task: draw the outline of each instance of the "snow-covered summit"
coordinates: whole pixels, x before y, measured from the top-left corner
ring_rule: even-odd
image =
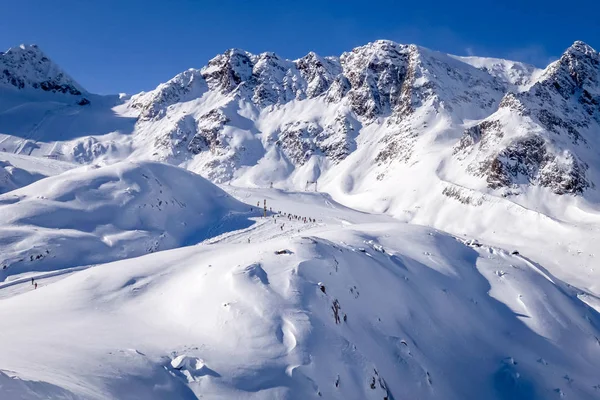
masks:
[[[47,57],[37,45],[19,45],[21,46],[11,48],[4,52],[0,52],[0,85],[4,85],[14,87],[18,89],[39,89],[48,92],[69,94],[78,96],[86,92],[82,87],[63,71],[60,67]]]
[[[597,51],[579,40],[568,48],[558,60],[547,67],[526,91],[506,94],[497,111],[478,124],[468,129],[456,149],[462,155],[465,149],[473,154],[475,148],[475,160],[470,163],[470,170],[485,176],[490,186],[496,188],[502,187],[509,188],[519,183],[538,185],[549,188],[557,194],[581,193],[597,184],[600,171],[597,161],[600,156],[600,141],[597,136],[600,130],[600,58]]]

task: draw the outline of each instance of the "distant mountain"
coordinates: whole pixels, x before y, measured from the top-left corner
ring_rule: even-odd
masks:
[[[459,57],[432,51],[422,47],[380,40],[334,57],[322,57],[312,52],[298,60],[286,60],[273,53],[253,54],[234,48],[215,57],[202,69],[188,69],[151,91],[117,99],[93,98],[96,107],[82,112],[68,99],[53,100],[51,111],[42,114],[33,129],[12,117],[15,101],[5,113],[0,110],[0,132],[8,135],[2,142],[6,151],[31,154],[52,154],[67,161],[88,162],[102,160],[110,162],[126,158],[156,160],[184,166],[216,182],[238,181],[256,185],[303,189],[317,181],[325,191],[351,196],[369,190],[389,199],[399,198],[401,188],[460,198],[456,193],[464,190],[506,197],[523,194],[537,187],[556,194],[584,195],[589,199],[597,199],[599,113],[599,53],[581,41],[573,44],[560,59],[543,70],[519,62],[479,57]],[[86,92],[35,46],[24,46],[4,52],[0,61],[6,68],[4,85],[75,95]],[[73,112],[81,116],[77,125],[55,121],[70,121]],[[68,139],[61,139],[60,126],[68,126]],[[27,145],[14,136],[27,137]],[[59,101],[70,105],[57,107]]]
[[[600,142],[597,137],[600,129],[600,54],[582,42],[576,42],[525,91],[505,94],[496,112],[466,131],[464,136],[456,147],[457,157],[466,156],[471,160],[469,167],[471,171],[485,177],[491,188],[509,187],[523,183],[548,187],[557,194],[577,194],[595,186],[598,176],[597,162],[600,158]]]
[[[78,96],[86,92],[85,90],[42,52],[37,45],[21,45],[21,46],[8,49],[6,52],[0,52],[0,85],[11,86],[20,89],[40,89],[47,92],[62,93]]]

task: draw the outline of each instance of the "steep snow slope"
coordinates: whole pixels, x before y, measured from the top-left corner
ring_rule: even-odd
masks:
[[[14,154],[4,152],[0,152],[0,194],[28,185],[47,176],[55,175],[76,167],[74,164],[53,160]]]
[[[42,157],[50,157],[64,161],[81,163],[98,162],[104,159],[112,161],[125,158],[131,152],[129,135],[134,130],[135,118],[116,114],[111,108],[123,101],[117,96],[108,96],[86,95],[91,103],[82,104],[71,96],[24,89],[0,88],[0,151]]]
[[[461,56],[451,56],[477,68],[482,69],[505,82],[509,83],[517,88],[522,90],[527,88],[540,76],[543,71],[531,65],[502,59],[471,56],[467,57]]]
[[[220,233],[219,229],[241,228],[251,224],[247,219],[249,207],[233,199],[224,192],[196,174],[168,165],[148,162],[136,163],[124,162],[105,167],[87,166],[40,180],[28,186],[0,196],[0,245],[1,263],[0,280],[21,278],[23,273],[34,271],[51,271],[115,260],[195,243],[209,236]]]
[[[563,283],[533,260],[472,241],[465,242],[435,230],[399,223],[387,217],[355,212],[317,194],[288,194],[276,191],[234,189],[237,196],[251,201],[265,197],[274,210],[315,218],[317,223],[305,223],[283,217],[260,219],[250,229],[226,233],[197,246],[162,252],[87,269],[59,281],[40,279],[37,290],[28,282],[0,290],[12,290],[12,297],[0,300],[3,383],[0,395],[29,399],[34,395],[51,398],[100,399],[144,398],[339,399],[359,398],[364,399],[498,399],[595,398],[598,386],[600,315],[577,298],[577,289]]]

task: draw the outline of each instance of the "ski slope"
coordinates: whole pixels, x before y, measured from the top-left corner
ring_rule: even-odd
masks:
[[[0,287],[1,349],[0,398],[15,399],[194,399],[198,398],[281,399],[404,399],[542,399],[558,397],[592,399],[598,395],[600,360],[600,314],[585,302],[598,304],[596,295],[563,282],[528,253],[522,254],[421,226],[406,224],[388,216],[357,211],[339,204],[325,194],[222,186],[228,194],[190,172],[159,164],[122,163],[106,167],[77,169],[13,192],[20,201],[0,206],[0,216],[13,215],[2,226],[30,223],[28,241],[51,244],[60,236],[73,261],[56,264],[51,271],[21,266]],[[44,226],[44,208],[53,213],[97,211],[108,205],[114,229],[139,204],[153,199],[158,188],[174,196],[194,196],[194,215],[182,209],[168,213],[168,219],[149,220],[175,235],[169,224],[180,219],[208,228],[195,244],[181,240],[172,246],[192,245],[140,255],[134,241],[124,240],[98,252],[77,238],[69,245],[71,232],[89,217],[70,218],[73,227]],[[101,218],[85,230],[97,237],[107,221]],[[129,200],[127,188],[140,185],[139,194]],[[142,175],[158,179],[163,186],[151,185]],[[256,208],[267,200],[268,217]],[[44,186],[46,200],[32,196]],[[93,264],[91,257],[100,254],[105,258]],[[131,249],[130,253],[114,253],[115,249]],[[38,284],[37,290],[30,285],[32,276]],[[216,216],[198,218],[204,212]],[[70,259],[59,250],[61,260]]]

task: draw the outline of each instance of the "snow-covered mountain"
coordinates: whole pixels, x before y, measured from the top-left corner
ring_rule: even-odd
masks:
[[[596,161],[600,158],[600,142],[597,137],[600,130],[600,54],[583,42],[576,42],[560,59],[548,67],[530,87],[522,92],[506,94],[496,112],[467,130],[455,150],[461,155],[472,155],[469,169],[485,177],[491,188],[505,187],[510,188],[520,184],[531,184],[547,187],[557,194],[580,194],[589,189],[593,189],[600,176]]]
[[[0,75],[0,85],[5,86],[11,86],[20,89],[39,89],[46,92],[61,93],[78,96],[83,94],[86,91],[57,65],[48,58],[36,45],[21,46],[9,49],[5,52],[0,52],[0,68],[3,72]]]
[[[188,69],[151,91],[132,95],[99,96],[86,91],[35,46],[20,46],[0,55],[0,246],[0,399],[232,398],[255,399],[498,399],[595,398],[600,388],[600,263],[596,257],[600,231],[600,55],[588,45],[578,41],[545,70],[510,60],[448,55],[417,46],[381,40],[330,58],[311,53],[297,60],[286,60],[273,53],[252,54],[238,49],[227,50],[200,69]]]
[[[272,53],[254,55],[238,50],[231,50],[213,59],[203,69],[186,71],[151,92],[133,96],[128,107],[139,111],[140,151],[170,162],[183,163],[217,181],[224,181],[245,175],[260,161],[280,172],[264,180],[313,181],[326,176],[340,164],[354,151],[366,153],[360,162],[377,177],[383,177],[393,164],[377,174],[375,165],[414,162],[421,159],[421,153],[412,159],[415,149],[455,135],[466,126],[464,137],[455,147],[455,157],[464,162],[462,172],[484,178],[491,189],[508,188],[501,193],[517,193],[532,185],[547,187],[556,193],[580,194],[592,187],[598,169],[592,164],[599,152],[593,136],[598,130],[598,52],[578,41],[558,61],[542,71],[523,64],[491,59],[452,57],[412,45],[406,46],[387,41],[379,41],[355,49],[336,58],[322,58],[312,53],[296,61],[285,60]],[[434,123],[437,129],[429,135],[428,123]],[[525,156],[522,147],[534,149]],[[254,170],[249,179],[258,180]]]
[[[241,181],[258,185],[303,188],[307,182],[321,181],[333,189],[351,193],[344,181],[357,181],[350,166],[358,161],[365,173],[358,180],[368,181],[368,186],[387,186],[396,171],[431,158],[433,171],[451,183],[506,196],[523,193],[533,186],[547,187],[556,194],[594,192],[598,172],[593,160],[599,155],[594,133],[598,131],[598,52],[580,41],[573,44],[560,59],[542,71],[521,63],[495,59],[450,56],[413,45],[402,45],[388,41],[376,41],[336,57],[322,57],[313,53],[292,62],[270,53],[255,55],[235,48],[217,56],[202,68],[185,71],[152,91],[118,99],[87,95],[85,108],[62,97],[44,105],[34,101],[38,117],[20,119],[13,104],[0,113],[0,129],[4,151],[51,156],[78,162],[132,158],[157,160],[184,166],[216,182]],[[79,95],[86,92],[54,64],[35,46],[20,46],[2,54],[6,86]],[[467,185],[462,177],[475,176]]]

